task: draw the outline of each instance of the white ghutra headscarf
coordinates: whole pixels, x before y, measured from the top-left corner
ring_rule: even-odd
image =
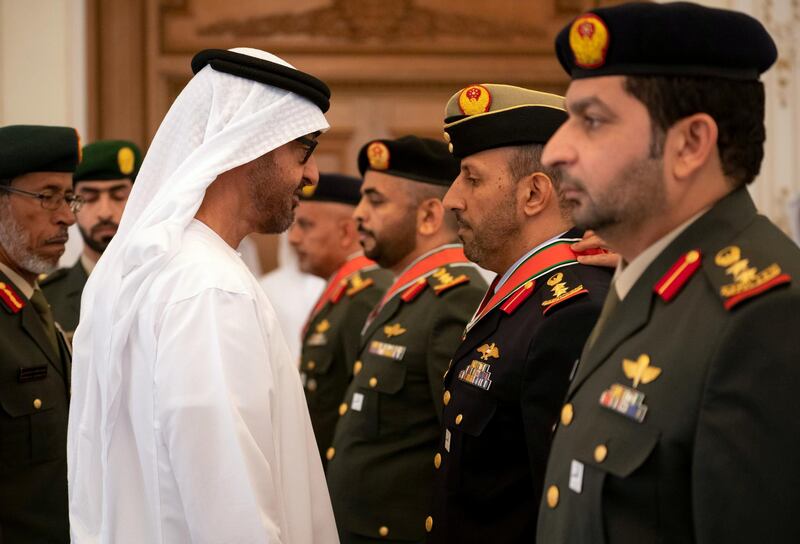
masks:
[[[327,129],[329,125],[319,107],[306,98],[286,90],[214,70],[211,66],[204,66],[188,84],[175,101],[159,128],[147,153],[126,206],[118,231],[88,280],[82,298],[80,323],[75,335],[68,437],[68,475],[71,503],[75,485],[76,459],[82,455],[81,466],[96,466],[93,478],[97,484],[88,500],[88,508],[100,508],[105,490],[108,448],[119,410],[122,356],[139,307],[156,275],[181,248],[184,232],[201,205],[207,187],[222,173],[249,162],[301,136]],[[278,57],[255,49],[238,48],[231,51],[292,67]],[[79,444],[93,444],[92,452],[78,452]]]

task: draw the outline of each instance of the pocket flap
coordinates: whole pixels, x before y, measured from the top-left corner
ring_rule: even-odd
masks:
[[[334,359],[333,352],[329,350],[323,349],[305,348],[300,366],[301,372],[305,372],[309,375],[323,375],[328,373],[331,368]]]
[[[52,409],[59,393],[55,389],[52,378],[40,381],[23,383],[11,383],[4,386],[0,392],[0,406],[10,417],[20,417],[40,413]]]
[[[603,427],[604,434],[597,433],[593,443],[585,442],[579,451],[578,460],[621,478],[627,477],[640,467],[650,456],[659,440],[660,432],[654,429],[646,427],[640,427],[624,422],[624,426]]]
[[[362,369],[354,378],[356,385],[363,388],[374,390],[381,393],[392,394],[397,393],[404,385],[406,374],[406,366],[400,362],[376,359],[372,359],[366,360]]]

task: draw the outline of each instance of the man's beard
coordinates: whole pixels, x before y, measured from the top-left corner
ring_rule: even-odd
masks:
[[[579,179],[571,177],[563,173],[559,185],[559,190],[565,185],[579,190],[583,197],[579,202],[567,199],[566,204],[575,226],[582,229],[592,229],[602,233],[620,227],[626,231],[635,229],[665,209],[666,203],[666,194],[663,175],[663,160],[647,157],[630,162],[603,192],[591,194],[587,191],[585,183]]]
[[[28,240],[28,233],[13,218],[7,206],[0,206],[0,243],[8,256],[18,268],[33,274],[49,273],[58,266],[59,257],[45,258],[27,250]]]
[[[368,249],[364,247],[365,256],[375,261],[380,266],[384,268],[391,268],[413,252],[416,246],[416,213],[410,213],[403,216],[397,224],[385,229],[383,234],[379,236],[359,225],[357,230],[373,238],[374,246]]]
[[[277,234],[286,231],[294,221],[294,214],[293,195],[299,196],[306,180],[301,179],[296,187],[289,193],[289,189],[285,187],[287,174],[279,168],[276,160],[270,155],[265,155],[248,174],[249,188],[249,195],[260,217],[257,227],[258,232],[266,234]]]
[[[82,227],[78,226],[80,233],[85,244],[92,250],[101,255],[106,249],[113,238],[113,235],[109,236],[103,236],[100,240],[96,239],[92,236],[92,232],[102,227],[113,227],[115,234],[119,225],[112,221],[101,220],[91,228],[91,232],[86,232]]]
[[[466,257],[471,261],[483,266],[489,262],[493,256],[504,253],[504,248],[508,240],[516,238],[520,234],[521,228],[515,219],[516,213],[516,202],[514,192],[509,191],[498,205],[494,207],[495,213],[493,217],[477,227],[463,219],[458,211],[454,211],[459,227],[467,227],[472,235],[461,239]]]

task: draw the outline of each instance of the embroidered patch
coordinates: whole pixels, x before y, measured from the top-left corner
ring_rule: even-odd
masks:
[[[566,300],[581,294],[588,293],[582,284],[572,288],[568,287],[562,272],[557,272],[549,278],[546,283],[551,289],[553,298],[544,301],[540,304],[546,309],[542,312],[546,314],[553,306]]]
[[[490,364],[476,360],[473,360],[470,365],[459,372],[458,377],[461,381],[471,384],[488,391],[490,388],[492,383],[491,378]]]
[[[605,63],[609,42],[609,31],[603,20],[595,14],[590,13],[579,17],[572,24],[569,35],[569,43],[574,55],[575,63],[578,67],[590,69],[600,67]]]
[[[407,349],[405,346],[396,345],[373,340],[370,345],[369,350],[370,353],[384,357],[390,358],[398,361],[403,359]]]
[[[458,102],[459,108],[464,115],[473,115],[488,112],[491,106],[492,99],[491,94],[487,88],[481,85],[474,84],[463,89],[459,96]]]

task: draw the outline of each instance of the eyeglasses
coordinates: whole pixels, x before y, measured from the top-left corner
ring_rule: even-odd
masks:
[[[59,192],[54,192],[48,191],[39,193],[22,190],[4,185],[0,185],[0,190],[4,190],[8,192],[34,198],[39,200],[42,208],[51,211],[57,210],[66,202],[73,214],[76,213],[81,209],[85,202],[82,197],[72,194],[66,194]]]
[[[302,136],[295,139],[295,141],[307,147],[305,155],[300,164],[306,164],[309,159],[314,151],[318,143],[318,141],[314,139],[307,138],[307,137]]]

